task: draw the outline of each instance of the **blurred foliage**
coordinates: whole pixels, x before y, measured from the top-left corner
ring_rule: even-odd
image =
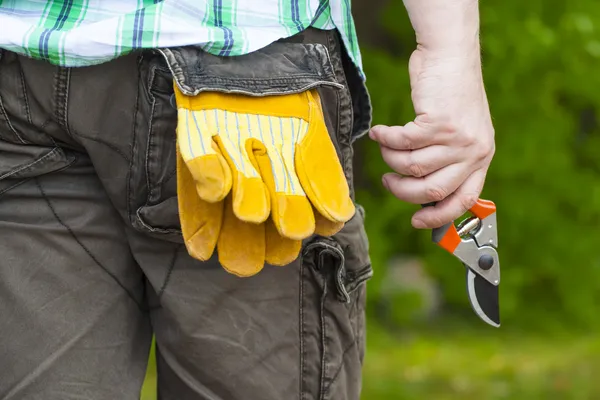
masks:
[[[581,400],[600,399],[600,387],[595,379],[600,373],[600,340],[594,335],[556,335],[543,337],[512,333],[508,335],[499,329],[483,335],[481,330],[466,329],[462,325],[434,331],[420,330],[417,334],[404,336],[401,341],[371,324],[369,329],[370,345],[364,371],[362,400]]]
[[[481,2],[482,24],[481,31],[485,80],[496,131],[497,148],[482,197],[496,202],[498,209],[499,241],[502,272],[501,297],[501,314],[504,326],[519,325],[534,329],[547,329],[568,325],[579,329],[598,326],[595,306],[600,303],[600,188],[600,131],[597,121],[600,97],[600,6],[592,0],[546,1],[506,0],[502,2]],[[460,263],[430,243],[429,232],[415,231],[410,225],[410,217],[417,207],[397,201],[381,187],[380,178],[388,169],[381,159],[378,147],[367,139],[360,142],[362,176],[358,198],[367,211],[367,222],[376,274],[370,286],[370,315],[378,315],[382,297],[378,289],[385,278],[388,260],[398,254],[412,254],[424,260],[430,272],[440,283],[445,301],[445,314],[470,311]],[[374,109],[374,123],[403,124],[414,118],[407,69],[408,58],[414,47],[414,35],[401,2],[394,2],[382,12],[382,22],[395,43],[394,49],[363,48],[363,57]],[[400,298],[391,302],[396,310],[386,317],[400,324],[406,323],[407,307],[415,302],[404,302]],[[473,317],[468,318],[473,324],[481,323]]]

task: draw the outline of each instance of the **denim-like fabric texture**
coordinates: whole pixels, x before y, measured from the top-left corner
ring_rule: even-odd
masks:
[[[224,271],[215,258],[203,263],[191,258],[182,243],[177,209],[175,135],[176,111],[172,106],[173,78],[183,90],[237,90],[254,96],[319,88],[327,125],[352,190],[352,142],[369,128],[371,112],[367,92],[356,70],[349,67],[335,31],[309,30],[252,54],[224,60],[194,48],[177,48],[135,53],[95,67],[61,68],[4,51],[0,55],[0,328],[0,398],[4,400],[137,399],[143,379],[152,335],[156,335],[159,398],[167,400],[208,399],[216,400],[359,399],[364,352],[366,283],[372,274],[362,208],[333,238],[312,237],[305,241],[301,257],[286,267],[268,266],[253,278],[238,278]]]

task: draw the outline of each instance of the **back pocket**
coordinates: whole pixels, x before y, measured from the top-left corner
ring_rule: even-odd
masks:
[[[267,47],[246,55],[234,57],[217,57],[195,47],[172,48],[158,50],[164,60],[151,62],[147,74],[142,80],[145,84],[137,121],[135,148],[136,160],[132,170],[132,180],[130,187],[131,210],[136,210],[131,216],[133,225],[136,229],[164,239],[181,243],[182,237],[177,204],[176,169],[176,133],[177,113],[173,99],[173,81],[185,95],[194,96],[201,92],[235,93],[258,97],[298,93],[314,88],[345,89],[344,85],[337,81],[327,48],[320,44],[275,42]],[[335,141],[335,132],[329,132]]]
[[[176,175],[176,133],[177,113],[170,100],[173,95],[173,82],[172,77],[162,58],[158,56],[151,56],[144,59],[142,66],[136,120],[134,147],[129,189],[130,208],[131,212],[130,218],[133,226],[138,230],[163,239],[182,243],[177,204]]]

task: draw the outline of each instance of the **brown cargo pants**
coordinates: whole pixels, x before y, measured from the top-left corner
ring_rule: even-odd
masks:
[[[176,200],[175,139],[176,111],[172,104],[173,78],[190,93],[202,90],[232,90],[258,95],[285,93],[319,87],[328,126],[349,181],[352,186],[352,141],[367,130],[370,122],[369,96],[342,49],[335,31],[310,30],[251,54],[231,59],[217,58],[192,47],[139,52],[91,68],[61,68],[0,50],[0,400],[138,400],[146,368],[152,334],[156,337],[159,398],[166,400],[207,399],[218,400],[359,399],[365,342],[365,283],[372,274],[361,208],[343,230],[333,238],[311,237],[305,244],[300,258],[287,267],[268,267],[252,278],[238,278],[225,272],[215,259],[203,263],[189,257],[182,242]]]

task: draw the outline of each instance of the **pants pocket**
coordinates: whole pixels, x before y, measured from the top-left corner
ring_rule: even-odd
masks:
[[[140,81],[135,129],[134,150],[129,187],[130,211],[130,219],[133,227],[140,231],[165,240],[182,243],[181,231],[178,217],[176,175],[176,134],[177,112],[170,101],[173,94],[173,83],[171,74],[162,58],[156,55],[146,54],[141,58]]]
[[[364,210],[357,205],[357,212],[352,220],[348,222],[342,231],[330,238],[317,237],[307,244],[303,252],[302,325],[302,399],[334,400],[341,399],[360,399],[362,366],[365,348],[365,318],[366,284],[373,274],[369,256],[368,241],[364,227]]]
[[[0,196],[6,192],[29,179],[66,168],[75,161],[74,155],[68,155],[59,147],[49,147],[30,145],[22,145],[10,143],[0,140]]]
[[[345,89],[344,84],[338,82],[326,45],[316,43],[298,43],[277,42],[248,55],[231,58],[214,56],[196,47],[160,49],[161,59],[152,56],[142,71],[140,103],[136,123],[136,139],[134,145],[135,158],[129,188],[130,208],[132,225],[138,230],[170,241],[183,242],[178,212],[176,178],[176,134],[177,112],[173,99],[173,83],[185,94],[192,97],[201,92],[235,93],[253,97],[272,96],[303,92],[310,89],[335,90]],[[337,136],[338,132],[332,131],[330,135],[337,149],[338,143]]]

